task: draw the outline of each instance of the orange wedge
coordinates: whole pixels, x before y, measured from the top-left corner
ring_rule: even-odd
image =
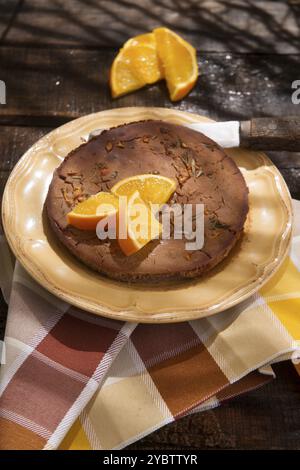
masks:
[[[120,224],[125,232],[123,238],[119,235],[118,242],[121,249],[126,256],[132,255],[142,248],[153,239],[159,237],[163,227],[155,217],[147,203],[146,204],[137,190],[128,198],[127,205],[123,211],[121,203],[120,205],[119,218],[119,231],[120,229]]]
[[[74,209],[67,214],[67,220],[69,224],[80,229],[87,230],[96,230],[98,222],[105,217],[116,216],[118,209],[119,202],[117,197],[110,193],[106,192],[99,192],[86,200],[76,205]]]
[[[153,33],[147,33],[130,39],[127,41],[116,57],[112,65],[110,72],[110,84],[112,96],[117,97],[138,89],[145,85],[154,83],[162,78],[161,68],[156,50],[156,41]]]
[[[167,28],[161,27],[154,30],[156,41],[158,55],[163,67],[163,71],[167,84],[171,100],[176,101],[181,99],[186,96],[196,83],[198,76],[198,68],[196,56],[196,51],[194,47],[178,35]]]
[[[156,49],[156,42],[155,35],[151,32],[152,33],[147,33],[136,36],[127,40],[124,44],[123,48],[127,48],[135,46],[147,46],[153,49]]]
[[[176,189],[176,184],[175,180],[160,175],[146,174],[142,174],[124,179],[115,184],[111,189],[112,193],[117,196],[130,196],[137,191],[138,191],[142,199],[147,203],[158,204],[160,205],[166,203]]]

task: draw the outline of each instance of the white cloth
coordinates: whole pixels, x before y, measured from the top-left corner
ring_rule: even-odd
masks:
[[[202,133],[213,140],[217,143],[222,147],[226,148],[235,147],[239,147],[240,143],[239,128],[240,123],[237,121],[228,121],[226,122],[213,122],[211,123],[207,122],[203,122],[188,124],[186,124],[187,127]]]

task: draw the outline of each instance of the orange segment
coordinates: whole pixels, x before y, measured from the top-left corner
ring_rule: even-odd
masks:
[[[163,228],[152,212],[148,204],[143,201],[138,191],[136,191],[129,197],[126,208],[122,209],[122,205],[120,205],[119,218],[119,229],[121,224],[125,229],[125,237],[121,238],[119,233],[118,243],[121,249],[126,256],[132,255],[142,248],[153,239],[159,237],[159,236]]]
[[[134,37],[127,40],[122,48],[126,48],[136,46],[147,46],[156,49],[156,39],[154,34],[152,33],[146,33]]]
[[[74,209],[67,214],[67,220],[69,224],[80,229],[87,230],[95,230],[98,223],[101,220],[105,217],[109,217],[111,216],[115,217],[118,211],[118,206],[119,202],[117,197],[110,193],[104,192],[100,192],[95,195],[91,196],[86,200],[76,205]]]
[[[147,174],[130,177],[122,180],[117,183],[111,188],[111,192],[117,196],[131,196],[136,191],[138,191],[142,199],[147,203],[160,204],[166,203],[176,189],[176,184],[175,180],[159,175]]]
[[[148,33],[129,39],[124,46],[119,52],[112,65],[110,73],[110,85],[113,98],[117,97],[140,88],[147,84],[152,84],[162,78],[161,68],[156,50],[156,45],[154,33]]]
[[[164,74],[172,101],[176,101],[181,99],[186,96],[196,83],[198,76],[198,67],[196,57],[196,51],[194,47],[175,33],[167,28],[162,27],[153,30],[156,38],[157,51],[163,67]]]

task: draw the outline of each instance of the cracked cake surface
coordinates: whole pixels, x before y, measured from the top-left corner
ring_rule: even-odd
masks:
[[[232,159],[214,142],[202,134],[182,126],[159,121],[140,121],[113,128],[100,134],[71,152],[56,170],[50,185],[46,201],[46,208],[51,227],[61,242],[80,260],[93,269],[112,278],[125,281],[134,281],[193,278],[201,275],[215,266],[226,257],[237,241],[242,233],[248,210],[248,190],[242,174]],[[138,252],[128,257],[123,254],[116,240],[100,241],[94,232],[79,230],[67,224],[66,215],[77,203],[100,191],[109,191],[116,182],[127,177],[147,173],[160,174],[177,180],[177,188],[169,202],[183,204],[204,203],[204,247],[200,250],[186,251],[186,239],[154,240]]]

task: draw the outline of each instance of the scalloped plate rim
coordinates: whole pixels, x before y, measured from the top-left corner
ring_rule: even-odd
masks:
[[[104,114],[114,113],[121,110],[122,114],[134,111],[141,113],[162,113],[165,120],[167,113],[187,121],[191,119],[212,121],[202,116],[167,108],[156,108],[134,107],[132,108],[116,108],[87,115],[74,120],[55,129],[41,138],[29,149],[25,153],[17,163],[11,173],[6,184],[3,196],[2,211],[3,226],[9,244],[13,252],[22,265],[36,281],[50,292],[68,303],[92,313],[119,320],[136,321],[143,323],[167,323],[180,322],[213,315],[235,305],[248,298],[266,283],[280,267],[288,252],[291,240],[292,210],[290,194],[281,174],[265,154],[259,152],[260,156],[271,166],[273,171],[280,180],[282,188],[285,193],[285,200],[281,193],[280,198],[286,210],[287,216],[287,225],[286,230],[283,234],[281,243],[285,242],[285,246],[280,255],[280,259],[274,259],[266,266],[262,275],[254,281],[247,288],[243,287],[231,292],[229,298],[204,309],[198,307],[186,309],[182,308],[170,311],[159,311],[150,315],[134,305],[129,309],[117,308],[113,309],[89,299],[64,291],[47,279],[46,273],[40,271],[39,267],[34,265],[35,269],[32,268],[33,262],[29,263],[16,235],[11,237],[7,212],[14,190],[10,188],[14,179],[18,177],[17,172],[25,164],[30,162],[30,156],[40,145],[57,134],[63,129],[72,131],[72,127],[78,124],[77,128],[91,119]],[[242,290],[246,292],[237,297],[237,293]],[[102,281],[106,281],[105,277],[101,276]],[[89,272],[92,271],[86,267]]]

